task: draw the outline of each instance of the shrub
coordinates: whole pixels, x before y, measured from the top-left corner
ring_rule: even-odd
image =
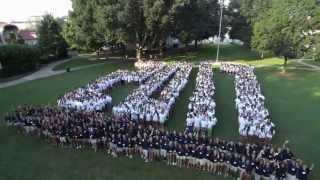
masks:
[[[14,44],[15,45],[6,45],[0,46],[0,61],[2,65],[2,69],[0,72],[0,77],[7,77],[16,75],[32,71],[36,69],[37,62],[39,61],[40,57],[40,53],[38,49],[34,47],[31,46]]]

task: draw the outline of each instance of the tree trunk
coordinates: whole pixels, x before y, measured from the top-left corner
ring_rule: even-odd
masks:
[[[160,47],[159,50],[159,56],[162,58],[164,55],[164,47]]]
[[[166,44],[164,42],[160,41],[159,54],[160,57],[162,58],[164,55],[165,48]]]
[[[288,57],[286,56],[284,56],[284,65],[286,66],[288,61]]]
[[[112,44],[110,48],[111,54],[114,54],[114,48]]]
[[[264,59],[264,52],[262,52],[260,57],[262,58],[260,59]]]
[[[142,60],[142,47],[141,46],[137,46],[136,51],[136,58],[139,62],[140,61]]]
[[[126,55],[126,45],[122,44],[121,43],[121,48],[124,55]]]
[[[196,39],[194,43],[194,46],[196,50],[198,47],[198,40]]]

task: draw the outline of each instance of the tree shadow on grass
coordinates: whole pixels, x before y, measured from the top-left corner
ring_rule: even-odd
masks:
[[[320,157],[316,155],[320,150],[320,146],[318,143],[314,143],[314,138],[319,136],[319,131],[320,123],[319,118],[320,96],[320,72],[297,69],[291,69],[283,70],[278,65],[273,66],[257,68],[256,73],[262,88],[263,93],[266,97],[266,105],[270,112],[271,120],[276,124],[276,135],[273,140],[273,144],[280,145],[286,140],[290,140],[290,146],[294,151],[296,156],[303,159],[309,164],[311,163],[320,164]],[[315,173],[311,179],[320,179],[319,173]],[[317,168],[314,172],[320,172],[319,166]]]
[[[194,61],[211,60],[216,59],[217,46],[213,45],[204,45],[199,47],[197,51],[191,52],[186,52],[174,54],[169,56],[165,58],[165,60],[186,61]],[[237,45],[222,45],[220,48],[220,55],[219,59],[223,61],[230,61],[239,60],[239,59],[248,61],[255,60],[259,59],[259,54],[245,47]]]

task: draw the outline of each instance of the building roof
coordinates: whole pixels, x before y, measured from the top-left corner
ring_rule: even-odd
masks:
[[[19,33],[22,38],[22,39],[27,40],[37,40],[37,35],[35,31],[23,30],[21,31],[19,32],[21,33]]]

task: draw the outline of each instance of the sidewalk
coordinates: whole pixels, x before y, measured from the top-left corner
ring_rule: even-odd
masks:
[[[295,62],[305,66],[311,68],[315,70],[320,71],[320,66],[314,65],[304,62],[305,61],[301,59],[298,59],[294,60]]]
[[[35,80],[44,78],[61,74],[66,73],[66,70],[63,70],[53,71],[53,68],[59,65],[67,62],[71,60],[71,58],[69,59],[57,62],[52,63],[42,68],[38,71],[26,76],[19,79],[7,82],[0,83],[0,89],[16,85],[27,82]],[[75,71],[91,67],[97,66],[102,64],[104,63],[98,63],[100,64],[96,64],[78,67],[76,68],[72,68],[72,71]]]

